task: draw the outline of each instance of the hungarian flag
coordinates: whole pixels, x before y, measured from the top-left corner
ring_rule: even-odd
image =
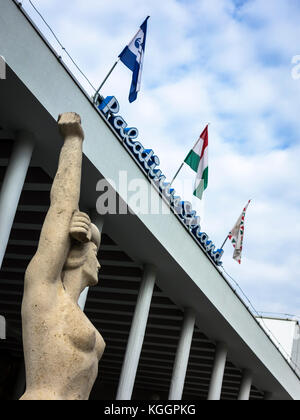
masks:
[[[193,149],[189,153],[186,158],[184,162],[192,168],[197,174],[194,190],[194,195],[200,199],[202,199],[203,192],[207,188],[208,184],[208,125],[207,125]]]
[[[249,200],[241,215],[232,230],[230,231],[228,236],[231,241],[233,245],[234,249],[233,259],[235,259],[240,265],[241,263],[241,257],[243,246],[244,233],[245,219],[246,211],[251,201],[252,200]]]

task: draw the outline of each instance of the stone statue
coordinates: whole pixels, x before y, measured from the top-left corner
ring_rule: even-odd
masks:
[[[59,116],[58,125],[64,141],[60,156],[59,165],[51,191],[51,204],[41,232],[38,248],[26,271],[22,309],[23,341],[26,371],[26,391],[20,400],[87,400],[98,373],[98,364],[105,347],[104,340],[85,315],[77,304],[81,292],[88,286],[92,286],[98,284],[98,271],[100,267],[97,257],[101,236],[96,226],[92,224],[88,216],[78,210],[80,193],[82,158],[82,145],[84,137],[80,117],[74,113],[66,113]]]

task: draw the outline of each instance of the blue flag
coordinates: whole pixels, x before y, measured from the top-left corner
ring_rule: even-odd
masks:
[[[119,56],[120,60],[133,72],[132,82],[129,95],[129,102],[131,103],[136,100],[137,94],[140,90],[141,84],[141,79],[145,49],[147,28],[147,22],[150,16],[148,16],[133,39],[128,46],[125,47],[125,48]]]

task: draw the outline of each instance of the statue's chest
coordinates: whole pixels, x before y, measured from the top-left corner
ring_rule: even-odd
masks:
[[[70,300],[67,305],[64,305],[64,309],[63,311],[67,336],[73,346],[80,350],[84,352],[91,352],[95,350],[96,343],[98,332],[78,306]]]

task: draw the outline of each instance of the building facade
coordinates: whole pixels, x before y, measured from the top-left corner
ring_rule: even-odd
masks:
[[[25,270],[36,249],[42,224],[49,205],[49,194],[58,159],[61,143],[56,122],[59,113],[75,110],[82,117],[85,133],[81,204],[81,210],[89,213],[102,232],[102,241],[98,256],[100,261],[99,284],[81,297],[80,304],[89,318],[105,339],[107,346],[99,367],[99,374],[90,399],[101,400],[117,399],[122,400],[218,400],[223,399],[238,400],[296,400],[300,398],[300,382],[297,372],[276,346],[243,302],[227,282],[218,266],[221,255],[203,248],[189,225],[174,212],[159,186],[151,178],[137,157],[139,149],[135,155],[103,108],[97,108],[15,0],[2,0],[0,18],[0,55],[5,58],[0,83],[0,183],[0,314],[5,325],[5,339],[0,340],[0,399],[17,399],[23,391],[25,384],[20,313]],[[126,172],[128,182],[141,178],[148,185],[151,197],[155,197],[162,211],[158,214],[120,211],[120,207],[128,208],[128,198],[117,182],[113,186],[110,180],[118,180],[120,171]],[[107,193],[118,198],[118,211],[100,216],[96,211],[96,203],[104,203],[100,196]],[[107,187],[103,190],[96,188],[100,180]]]

